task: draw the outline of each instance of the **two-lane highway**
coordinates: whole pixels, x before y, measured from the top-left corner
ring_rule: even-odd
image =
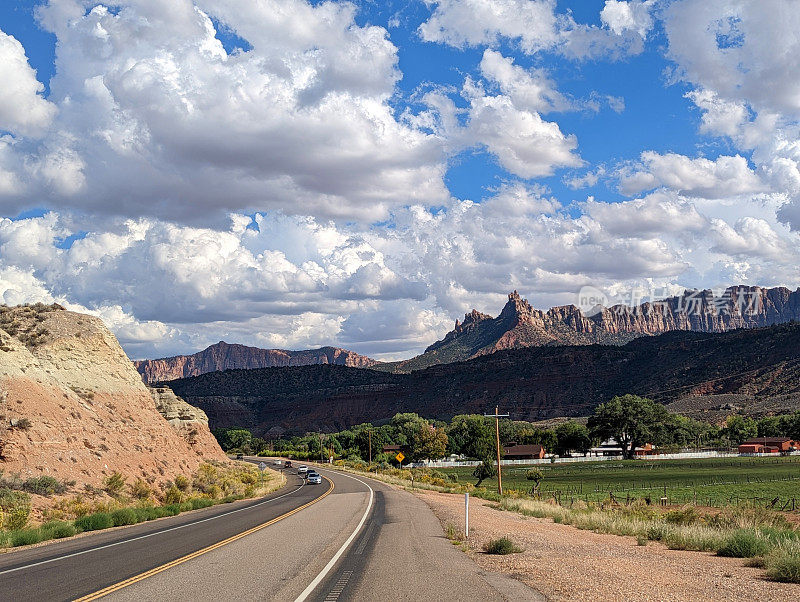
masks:
[[[426,504],[414,496],[374,480],[318,467],[324,478],[322,485],[309,485],[293,474],[286,488],[263,499],[120,529],[0,556],[0,599],[39,600],[97,599],[120,600],[283,600],[287,601],[382,600],[543,600],[540,595],[516,580],[485,572],[444,538],[440,524]]]
[[[309,486],[295,474],[287,474],[288,486],[261,499],[223,505],[128,527],[101,532],[0,555],[0,599],[18,601],[73,600],[160,568],[246,532],[312,504],[328,492],[332,484]]]

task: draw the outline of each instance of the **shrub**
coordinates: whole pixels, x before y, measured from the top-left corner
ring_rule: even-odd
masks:
[[[175,516],[181,513],[180,504],[170,504],[161,507],[162,511],[164,512],[164,516]]]
[[[77,532],[76,527],[70,523],[62,521],[54,521],[45,524],[40,528],[42,532],[46,534],[48,539],[57,539],[74,536]]]
[[[507,537],[502,537],[497,539],[491,540],[486,544],[484,546],[484,550],[487,554],[504,555],[521,552],[523,550],[517,546]]]
[[[181,491],[174,485],[165,492],[164,497],[164,504],[167,505],[179,504],[182,500],[183,496]]]
[[[199,509],[209,507],[213,505],[213,500],[206,498],[194,498],[190,501],[192,509]]]
[[[767,556],[765,560],[766,571],[768,578],[776,581],[790,583],[800,583],[800,552],[788,550],[781,550]]]
[[[19,420],[18,420],[15,426],[19,429],[22,430],[26,431],[32,428],[32,424],[30,420],[27,418],[23,418]]]
[[[750,558],[766,554],[770,548],[769,542],[754,531],[748,530],[740,529],[727,536],[722,545],[717,552],[720,556],[743,558]]]
[[[104,481],[104,490],[110,495],[116,497],[121,493],[125,485],[125,477],[119,472],[115,471],[108,477]]]
[[[22,490],[38,495],[49,496],[55,494],[60,494],[67,490],[66,484],[51,476],[43,475],[42,476],[29,478],[22,485]]]
[[[187,477],[183,475],[177,475],[174,480],[174,484],[180,491],[185,492],[189,490],[191,483]]]
[[[636,539],[637,541],[637,545],[640,546],[646,546],[648,543],[648,539],[646,536],[642,535],[637,535]]]
[[[113,511],[111,514],[112,521],[114,526],[119,526],[136,524],[139,521],[138,516],[134,509],[130,508],[124,508]]]
[[[143,479],[139,478],[136,482],[129,486],[130,492],[133,497],[137,499],[144,500],[148,499],[151,495],[152,491],[149,485]]]
[[[144,506],[133,509],[136,514],[138,522],[143,522],[153,520],[160,517],[161,515],[158,508],[151,506]]]
[[[0,527],[13,531],[23,529],[27,524],[31,508],[31,502],[29,494],[5,489],[0,489],[0,511],[2,511],[2,521]]]
[[[45,539],[44,534],[38,529],[23,529],[11,533],[11,545],[15,547],[39,543]]]
[[[114,523],[111,514],[104,512],[100,512],[84,516],[74,521],[74,526],[82,532],[106,529],[114,526]]]
[[[672,510],[665,513],[664,518],[668,524],[669,523],[679,525],[689,525],[694,524],[700,521],[700,515],[694,507],[688,505],[678,509]]]

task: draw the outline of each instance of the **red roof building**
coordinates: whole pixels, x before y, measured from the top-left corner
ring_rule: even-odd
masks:
[[[503,448],[503,457],[510,460],[515,459],[542,459],[545,455],[545,450],[542,446],[537,444],[525,445],[518,445],[514,442],[508,442]]]

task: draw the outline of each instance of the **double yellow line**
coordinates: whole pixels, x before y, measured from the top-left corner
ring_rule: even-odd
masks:
[[[323,476],[330,484],[329,489],[323,494],[307,503],[264,523],[221,541],[177,559],[132,577],[85,596],[78,599],[74,602],[87,602],[96,600],[110,594],[193,559],[231,543],[280,521],[310,506],[328,496],[334,489],[334,482]]]

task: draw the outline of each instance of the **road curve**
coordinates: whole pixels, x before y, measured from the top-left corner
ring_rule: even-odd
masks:
[[[308,486],[295,474],[287,474],[287,486],[263,498],[222,505],[123,528],[105,531],[0,555],[0,599],[12,599],[16,602],[51,600],[73,600],[167,564],[261,525],[305,505],[319,497],[327,490],[328,486]]]
[[[319,472],[336,484],[331,495],[287,519],[196,559],[120,590],[110,596],[109,600],[278,600],[282,601],[387,600],[465,600],[540,600],[544,598],[520,582],[503,576],[484,572],[444,537],[440,524],[428,507],[415,496],[370,479],[318,467]]]

